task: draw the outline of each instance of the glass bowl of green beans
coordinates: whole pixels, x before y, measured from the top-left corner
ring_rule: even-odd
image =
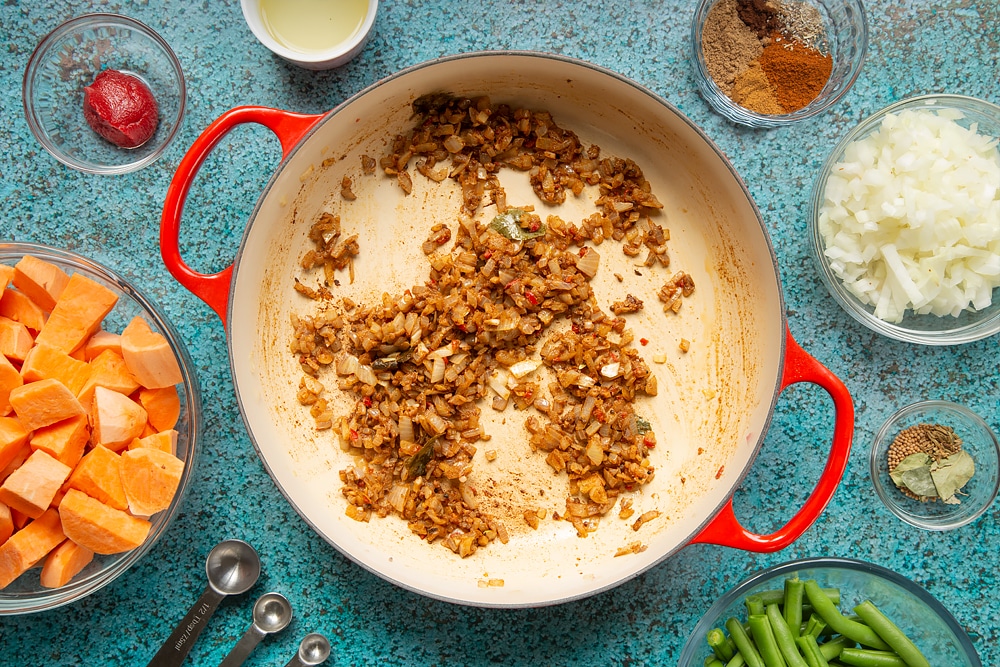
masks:
[[[877,565],[855,560],[826,557],[791,561],[758,572],[727,592],[710,607],[693,629],[681,653],[677,667],[759,667],[782,663],[794,667],[811,667],[821,664],[867,666],[902,664],[912,667],[982,667],[981,661],[967,633],[953,615],[925,589],[900,574]],[[898,662],[886,661],[894,654]]]

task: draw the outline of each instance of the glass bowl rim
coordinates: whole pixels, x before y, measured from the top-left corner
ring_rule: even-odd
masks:
[[[41,39],[30,55],[22,80],[22,101],[25,117],[31,133],[47,152],[64,165],[85,173],[101,175],[123,174],[143,168],[159,159],[179,132],[186,109],[186,80],[182,66],[174,51],[159,33],[143,22],[121,14],[99,12],[83,14],[69,19],[56,26]],[[178,111],[170,131],[154,151],[137,160],[121,164],[100,166],[78,161],[55,146],[40,129],[42,125],[35,111],[34,100],[35,78],[41,66],[42,57],[53,45],[77,28],[101,25],[117,25],[126,26],[148,37],[162,49],[178,84]]]
[[[860,16],[858,42],[858,54],[855,58],[840,90],[824,99],[818,104],[814,102],[794,112],[781,114],[761,114],[741,106],[723,93],[707,70],[701,45],[704,21],[711,8],[722,0],[699,0],[694,12],[691,24],[690,38],[694,53],[694,67],[698,86],[713,110],[732,122],[756,129],[772,129],[787,126],[823,113],[842,99],[857,81],[867,58],[869,37],[868,16],[863,0],[841,0],[855,3]]]
[[[898,586],[914,596],[934,612],[958,639],[960,649],[970,658],[972,667],[982,667],[982,662],[966,631],[950,611],[923,587],[902,574],[882,566],[857,559],[834,557],[810,557],[785,562],[767,567],[748,576],[722,594],[697,621],[681,651],[678,667],[689,667],[698,664],[696,656],[707,630],[714,626],[725,610],[742,595],[757,586],[780,576],[802,570],[823,568],[851,570],[878,577]]]
[[[810,253],[818,266],[820,278],[833,298],[849,316],[872,331],[898,341],[933,346],[944,346],[971,343],[1000,333],[1000,310],[986,318],[957,328],[927,331],[905,327],[875,317],[852,295],[848,293],[824,257],[824,243],[819,228],[819,218],[827,181],[835,165],[841,158],[850,144],[877,128],[885,116],[903,109],[914,108],[955,109],[965,111],[974,108],[977,112],[994,116],[1000,127],[1000,105],[976,97],[947,93],[932,93],[913,96],[896,101],[872,113],[860,121],[841,138],[827,156],[813,183],[808,210],[809,243]]]
[[[973,513],[959,520],[945,523],[930,523],[913,516],[890,498],[889,494],[891,490],[884,485],[879,474],[879,445],[886,440],[892,427],[902,419],[921,410],[932,409],[959,415],[981,429],[987,436],[993,447],[989,449],[1000,467],[1000,441],[992,428],[979,414],[962,404],[940,399],[929,399],[914,402],[900,408],[894,412],[883,422],[873,439],[869,452],[869,474],[877,495],[885,507],[901,520],[913,526],[924,530],[941,532],[957,528],[973,522],[985,513],[993,503],[1000,490],[1000,474],[993,476],[991,490],[983,497],[981,506]]]
[[[175,520],[189,488],[198,459],[199,437],[201,429],[201,390],[194,363],[180,335],[157,304],[148,297],[129,280],[114,270],[76,252],[33,242],[0,241],[0,260],[31,254],[41,259],[52,259],[69,263],[101,277],[133,300],[151,317],[157,328],[168,340],[178,359],[185,386],[182,416],[188,420],[188,446],[184,467],[177,491],[169,507],[161,512],[163,519],[142,544],[131,551],[123,554],[113,563],[103,564],[100,570],[77,582],[71,582],[62,587],[50,589],[42,588],[28,592],[13,593],[0,590],[0,617],[29,614],[50,610],[76,602],[108,586],[149,553]]]

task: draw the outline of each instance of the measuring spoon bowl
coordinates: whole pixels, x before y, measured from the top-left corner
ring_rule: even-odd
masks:
[[[206,560],[206,570],[208,585],[199,598],[149,663],[147,667],[180,667],[206,624],[224,597],[245,593],[257,582],[261,571],[260,559],[253,547],[241,540],[226,540],[213,547]]]
[[[281,594],[272,592],[261,596],[255,603],[253,609],[253,622],[238,642],[220,664],[220,667],[237,667],[242,664],[254,649],[266,635],[279,632],[288,626],[292,618],[292,611],[291,606],[287,599]]]
[[[331,654],[331,645],[324,635],[317,633],[311,633],[303,638],[300,643],[297,653],[284,667],[311,667],[322,664]]]

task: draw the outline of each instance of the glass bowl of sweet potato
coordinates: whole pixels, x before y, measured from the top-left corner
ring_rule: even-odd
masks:
[[[192,473],[199,427],[200,397],[192,362],[181,339],[156,305],[129,281],[109,269],[73,252],[30,243],[0,243],[0,476],[0,616],[37,612],[72,603],[111,583],[150,550],[177,513]]]

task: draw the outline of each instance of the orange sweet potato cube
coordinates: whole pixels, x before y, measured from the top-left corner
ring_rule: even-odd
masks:
[[[79,415],[36,430],[32,434],[29,442],[32,449],[44,451],[71,468],[75,467],[80,461],[90,437],[89,419],[84,415]]]
[[[125,395],[130,395],[138,389],[140,385],[125,363],[119,352],[109,349],[102,352],[89,362],[90,372],[88,379],[77,395],[82,405],[89,411],[92,406],[94,390],[98,385]]]
[[[140,389],[138,398],[139,402],[147,412],[148,420],[153,429],[158,432],[172,429],[176,426],[180,413],[180,401],[176,386],[172,385],[165,387],[153,389],[145,388]]]
[[[22,377],[25,383],[51,378],[59,379],[74,395],[78,395],[91,375],[91,367],[85,362],[73,358],[63,351],[44,343],[38,343],[30,350],[25,359],[21,369]]]
[[[99,329],[104,318],[114,307],[118,300],[117,294],[108,288],[76,272],[70,278],[41,331],[37,335],[36,342],[49,344],[70,354],[85,344],[86,340]]]
[[[72,488],[65,495],[60,505],[59,514],[65,535],[81,546],[103,555],[118,553],[136,548],[145,540],[152,524],[147,520],[132,516],[126,512],[108,506],[78,490]]]
[[[33,430],[85,413],[84,409],[73,393],[60,380],[49,378],[23,385],[12,390],[9,396],[10,403],[18,417],[27,429]]]
[[[67,482],[67,489],[76,489],[116,509],[123,510],[129,508],[121,477],[122,459],[120,455],[99,444],[85,455],[73,471]]]
[[[0,354],[14,361],[23,362],[35,342],[27,326],[6,317],[0,317]]]
[[[67,539],[47,555],[40,577],[40,582],[43,587],[50,588],[58,588],[67,584],[77,574],[81,571],[93,560],[94,552],[77,544],[71,540]]]
[[[0,291],[5,290],[10,285],[16,271],[14,267],[12,266],[0,264]]]
[[[4,356],[0,354],[0,417],[10,413],[12,409],[9,400],[9,395],[11,390],[20,386],[23,384],[23,380],[17,368]]]
[[[47,316],[45,311],[27,295],[15,289],[8,288],[4,290],[0,299],[0,315],[18,322],[37,333],[43,326]]]
[[[0,469],[4,469],[12,462],[28,441],[30,433],[16,417],[0,417]]]
[[[51,311],[60,296],[68,284],[70,277],[61,269],[53,264],[26,254],[15,266],[15,271],[12,281],[15,287],[25,294],[46,311]]]
[[[153,331],[144,319],[137,316],[126,326],[121,335],[122,354],[127,365],[142,386],[148,388],[159,388],[171,386],[181,383],[183,378],[177,359],[168,341],[162,334]]]
[[[14,526],[11,511],[9,507],[3,503],[0,503],[0,544],[4,543],[14,532]]]
[[[106,350],[110,350],[121,356],[121,349],[120,334],[115,333],[102,330],[97,330],[87,341],[84,347],[84,357],[86,361],[91,361]]]
[[[0,589],[4,588],[42,559],[65,539],[59,515],[55,510],[50,509],[15,533],[0,546]]]
[[[6,481],[7,478],[22,465],[33,452],[29,444],[25,443],[19,447],[14,452],[12,457],[7,465],[0,469],[0,484]]]
[[[150,516],[169,507],[176,493],[184,468],[184,463],[173,454],[149,447],[142,447],[123,452],[121,473],[122,481],[130,512],[137,516]]]
[[[90,415],[93,441],[115,451],[123,450],[135,437],[140,437],[147,423],[147,415],[142,406],[123,394],[99,386],[95,388]]]
[[[129,444],[129,449],[146,448],[156,449],[171,454],[175,454],[178,431],[171,429],[146,435],[141,438],[136,438]]]
[[[33,452],[21,466],[10,474],[0,487],[0,501],[36,520],[50,505],[57,492],[70,475],[72,469],[41,450]]]

